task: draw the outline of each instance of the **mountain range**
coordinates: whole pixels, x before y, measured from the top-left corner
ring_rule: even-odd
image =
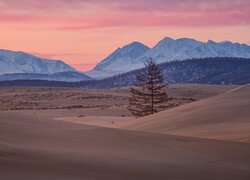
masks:
[[[144,64],[147,60],[152,59],[162,67],[166,67],[160,63],[180,61],[181,62],[188,59],[198,59],[202,63],[206,65],[205,58],[208,62],[210,57],[246,58],[250,58],[250,46],[246,45],[247,44],[233,43],[228,41],[218,42],[218,43],[210,40],[207,42],[201,42],[193,39],[183,38],[177,40],[167,37],[157,43],[152,49],[139,42],[134,42],[121,48],[117,49],[106,58],[95,66],[93,70],[84,73],[80,73],[70,66],[59,60],[52,60],[40,58],[27,53],[18,51],[0,50],[0,81],[21,80],[38,80],[61,81],[73,82],[82,81],[89,81],[93,79],[103,79],[136,70],[144,67]],[[213,65],[227,66],[227,61],[222,61],[226,64],[214,63]],[[211,66],[211,68],[217,71],[221,69]],[[197,68],[202,68],[200,64]],[[171,72],[175,75],[175,70]],[[190,77],[191,79],[195,79],[195,77]],[[214,73],[222,73],[221,71]],[[182,71],[186,72],[184,68]],[[198,83],[198,82],[192,81],[194,83]],[[208,74],[204,74],[205,77]]]
[[[242,85],[250,83],[250,59],[240,58],[229,58],[218,57],[214,58],[210,58],[194,59],[179,61],[173,61],[159,64],[159,66],[165,79],[166,83],[175,84],[227,84]],[[45,80],[27,80],[5,81],[0,81],[0,86],[37,86],[60,87],[73,87],[96,88],[110,88],[132,86],[135,82],[137,74],[144,70],[144,68],[117,75],[107,78],[87,81],[75,82],[43,81]]]
[[[197,58],[218,57],[229,57],[250,58],[250,46],[243,44],[237,43],[233,43],[229,41],[218,42],[218,43],[210,40],[207,42],[202,42],[192,39],[187,38],[175,39],[177,40],[167,37],[157,43],[152,49],[139,42],[134,42],[121,48],[119,48],[106,58],[98,64],[96,66],[94,69],[85,73],[90,76],[97,79],[114,76],[115,75],[128,72],[132,70],[138,69],[143,67],[145,62],[146,61],[151,58],[158,63],[168,62],[176,60],[181,60]]]
[[[82,73],[77,72],[75,69],[70,66],[59,60],[55,60],[43,59],[27,53],[18,51],[0,50],[0,81],[9,80],[29,79],[44,80],[66,81],[71,82],[89,80],[93,79]]]

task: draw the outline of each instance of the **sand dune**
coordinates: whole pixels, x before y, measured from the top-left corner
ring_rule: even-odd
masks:
[[[44,116],[44,114],[49,115],[49,117],[53,117],[57,120],[80,124],[84,124],[98,126],[106,127],[119,128],[121,124],[123,124],[133,119],[130,117],[131,115],[127,108],[128,104],[129,88],[114,89],[106,90],[88,90],[88,94],[85,94],[85,90],[81,89],[64,89],[60,88],[54,89],[39,89],[39,92],[34,94],[34,89],[25,89],[20,92],[16,90],[13,92],[15,92],[12,96],[8,93],[10,97],[8,98],[12,100],[14,95],[17,94],[23,98],[23,100],[29,99],[33,99],[33,103],[41,103],[40,98],[33,98],[38,96],[39,93],[41,97],[49,92],[51,100],[46,100],[42,99],[43,107],[57,107],[52,110],[43,110],[42,112],[38,111],[29,110],[29,113],[34,113]],[[188,84],[182,85],[169,85],[167,89],[167,93],[172,99],[168,104],[170,109],[171,108],[192,102],[222,93],[235,88],[239,86],[231,85],[208,85]],[[71,107],[79,107],[84,104],[89,106],[89,108],[70,108],[70,110],[64,108],[57,108],[64,104],[68,104],[71,103]],[[20,95],[24,93],[29,90],[30,91],[29,95],[24,97]],[[52,98],[57,92],[61,94],[61,97]],[[127,100],[120,101],[118,97],[122,97],[121,96]],[[104,107],[102,108],[98,107],[94,104],[98,101],[99,106]],[[6,103],[2,106],[8,109],[8,103]],[[84,96],[82,97],[90,96],[93,98],[78,98]],[[105,107],[108,101],[109,106]],[[70,99],[74,96],[74,100]],[[35,106],[34,109],[38,109]],[[108,96],[112,95],[112,97]],[[18,100],[14,100],[18,102]],[[0,105],[1,108],[1,102]]]
[[[249,86],[233,89],[226,93],[175,108],[147,117],[135,120],[129,116],[128,112],[124,112],[128,95],[128,89],[112,90],[94,90],[87,93],[79,89],[7,89],[1,89],[0,106],[4,111],[0,111],[0,179],[15,180],[25,180],[29,179],[42,180],[76,180],[83,179],[98,180],[102,179],[113,180],[155,180],[162,179],[181,180],[179,179],[196,180],[238,179],[245,180],[250,180],[250,143],[207,139],[206,138],[247,141],[249,137]],[[232,88],[227,86],[174,85],[169,89],[169,93],[178,99],[189,97],[197,100],[223,92]],[[106,100],[110,103],[108,108],[96,107],[96,101],[101,106],[105,106]],[[88,108],[68,108],[82,104]],[[124,129],[114,129],[120,127],[139,131],[132,131]],[[33,102],[27,106],[22,102]],[[165,133],[176,134],[178,135],[169,135]],[[21,110],[16,110],[22,106]]]
[[[32,179],[60,180],[97,179],[119,180],[128,179],[155,179],[210,179],[249,179],[250,175],[250,145],[242,143],[211,140],[147,133],[97,127],[54,121],[40,117],[11,112],[0,112],[0,178],[9,180],[16,179],[23,180]]]
[[[168,110],[149,116],[131,121],[122,126],[122,128],[133,130],[146,131],[151,132],[171,134],[188,136],[209,138],[241,141],[250,142],[250,84],[245,86],[239,87],[222,94],[204,99],[199,101]]]

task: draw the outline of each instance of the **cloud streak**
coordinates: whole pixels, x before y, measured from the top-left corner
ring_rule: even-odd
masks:
[[[121,0],[84,0],[42,0],[44,1],[36,0],[11,0],[13,1],[2,0],[0,4],[0,23],[26,25],[34,26],[35,25],[46,26],[47,30],[70,31],[81,30],[93,28],[114,27],[131,27],[144,27],[146,26],[151,27],[174,26],[182,27],[189,26],[227,26],[250,25],[250,0],[222,0],[218,1],[212,0],[208,1],[202,0],[159,0],[151,1],[139,0],[135,1],[129,0],[125,1]]]

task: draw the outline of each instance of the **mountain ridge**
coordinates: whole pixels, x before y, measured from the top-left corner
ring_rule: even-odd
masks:
[[[53,60],[41,58],[31,54],[25,52],[19,51],[15,51],[0,49],[0,75],[6,74],[21,73],[32,73],[45,74],[49,74],[63,72],[69,71],[76,72],[76,70],[67,64],[60,60]]]
[[[144,62],[152,58],[158,63],[162,63],[177,60],[181,60],[197,58],[223,57],[250,58],[250,46],[245,44],[235,43],[228,41],[217,42],[210,40],[206,42],[197,41],[197,40],[189,38],[184,38],[174,39],[169,37],[165,37],[165,38],[158,42],[154,47],[149,49],[143,53],[138,54],[133,60],[127,61],[123,59],[118,60],[122,63],[117,63],[117,59],[113,53],[118,53],[116,52],[123,48],[119,48],[109,56],[99,63],[97,65],[94,69],[86,73],[89,76],[97,79],[104,78],[123,73],[133,70],[141,68],[144,66]],[[105,62],[108,61],[108,66],[113,67],[108,69],[104,62]],[[127,56],[124,53],[123,56]],[[98,67],[98,72],[96,68],[96,67]],[[132,43],[128,45],[127,46],[131,45]],[[124,60],[124,62],[121,61]]]
[[[142,55],[149,50],[150,50],[150,48],[143,44],[136,41],[117,49],[114,51],[107,57],[102,61],[95,66],[93,70],[85,73],[91,77],[95,78],[111,76],[116,74],[123,73],[125,65],[127,70],[133,69],[138,62],[135,61]],[[130,64],[130,66],[129,67],[126,65]]]

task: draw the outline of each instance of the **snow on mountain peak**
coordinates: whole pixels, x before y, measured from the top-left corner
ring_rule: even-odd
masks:
[[[216,42],[211,40],[208,40],[207,43],[208,45],[212,45],[216,44]]]
[[[133,69],[134,65],[139,64],[136,60],[148,51],[150,50],[150,48],[141,43],[137,42],[133,42],[127,45],[126,45],[121,48],[119,48],[106,58],[98,64],[96,66],[92,71],[85,73],[88,75],[94,77],[100,76],[103,77],[111,76],[114,74],[118,74],[123,72],[128,69]],[[123,68],[126,67],[125,69]]]
[[[150,58],[153,58],[157,63],[161,63],[176,60],[182,60],[195,58],[218,57],[229,57],[250,58],[250,46],[244,45],[246,44],[233,43],[229,41],[225,41],[217,43],[211,40],[205,42],[201,42],[194,39],[187,38],[173,39],[167,36],[151,49],[140,43],[136,42],[130,44],[119,49],[113,53],[96,66],[93,70],[87,73],[90,76],[94,78],[102,78],[112,76],[117,74],[126,72],[143,67],[144,66],[144,62]]]
[[[158,43],[157,43],[155,47],[160,46],[162,46],[170,44],[175,42],[175,40],[169,37],[166,37],[163,39]]]
[[[62,61],[58,60],[53,60],[43,59],[30,54],[19,51],[1,50],[0,51],[0,75],[2,74],[23,73],[34,73],[47,74],[51,74],[61,72],[71,71],[75,71],[73,68],[66,64]]]

